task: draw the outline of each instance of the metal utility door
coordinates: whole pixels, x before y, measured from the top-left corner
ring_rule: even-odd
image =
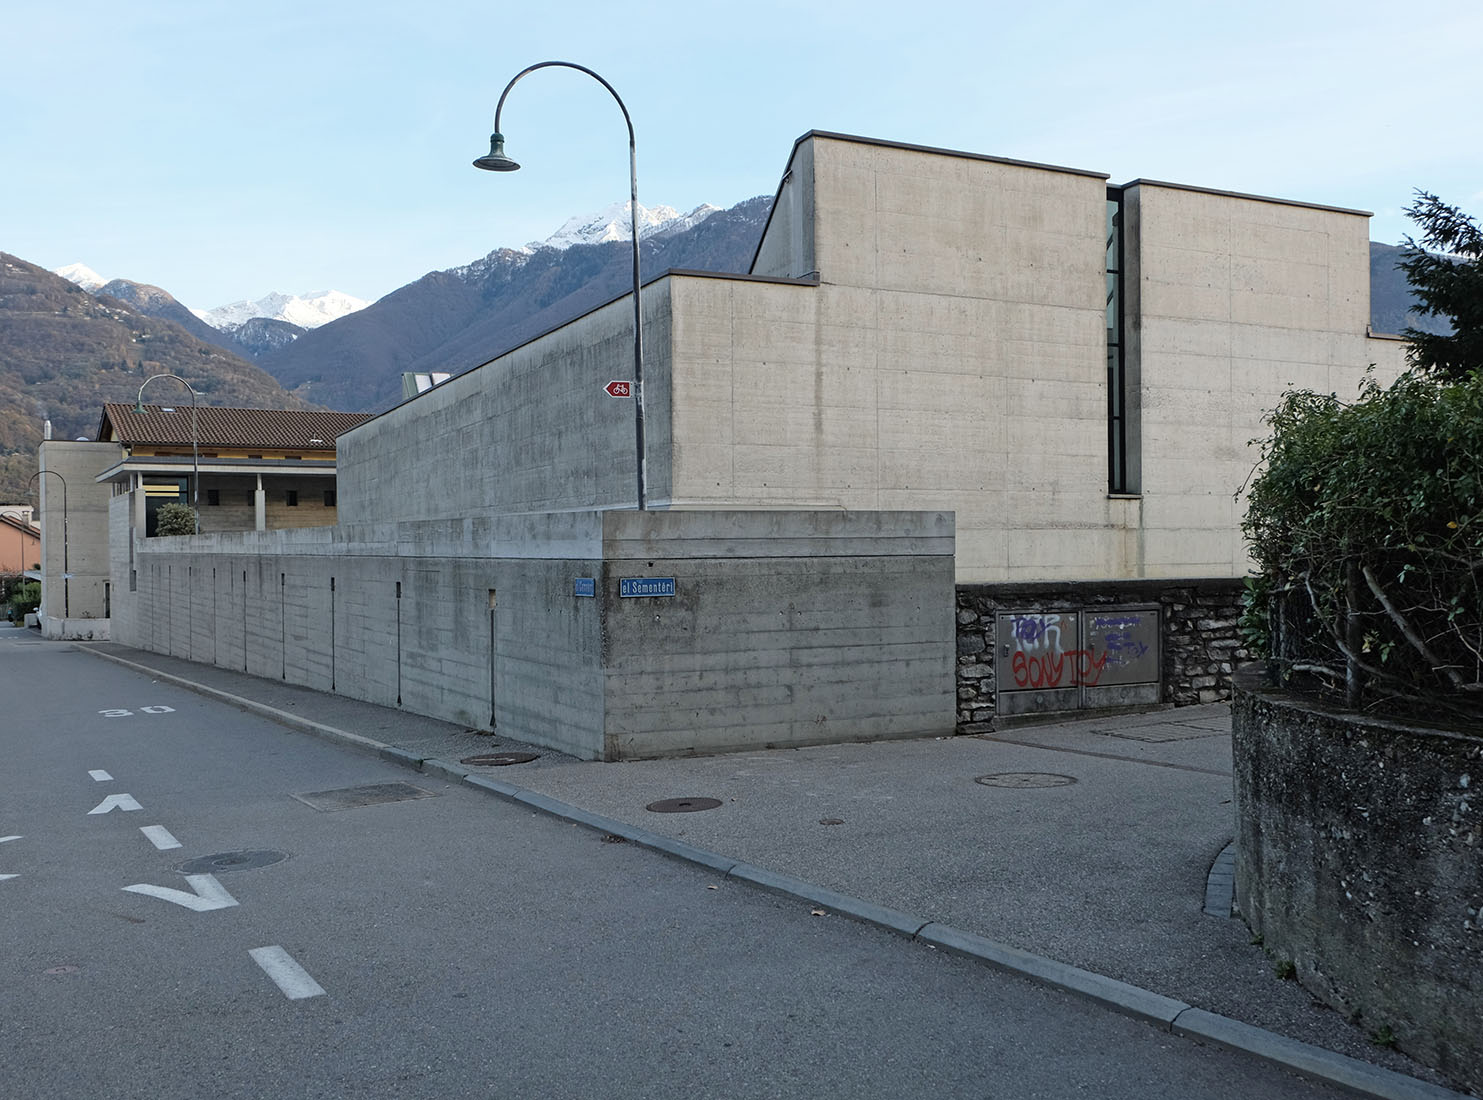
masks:
[[[999,613],[996,617],[995,679],[997,713],[1003,716],[1160,702],[1161,692],[1160,611],[1157,606],[1136,606],[1046,612],[1037,610]]]

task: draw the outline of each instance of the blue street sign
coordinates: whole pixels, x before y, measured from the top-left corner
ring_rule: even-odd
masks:
[[[595,597],[595,579],[591,578],[580,577],[574,579],[574,596],[579,597]]]
[[[676,595],[676,581],[672,578],[622,578],[620,582],[620,598],[638,597],[672,597]]]

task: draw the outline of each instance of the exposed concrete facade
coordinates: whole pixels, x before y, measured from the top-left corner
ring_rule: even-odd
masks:
[[[871,513],[582,511],[466,520],[150,539],[136,547],[133,578],[115,600],[115,635],[129,644],[470,724],[589,759],[612,759],[950,733],[955,721],[952,520],[942,513]],[[672,579],[675,595],[624,597],[624,579]],[[128,542],[115,539],[116,571],[129,575]],[[116,497],[114,532],[126,530],[128,501]],[[581,578],[592,580],[592,596],[580,595]]]
[[[110,607],[110,557],[105,533],[107,529],[110,488],[93,480],[103,464],[123,453],[118,445],[48,440],[39,447],[42,548],[42,602],[37,612],[44,636],[51,638],[107,638]]]
[[[1356,212],[1137,180],[1121,189],[1128,486],[1108,491],[1107,178],[1100,174],[814,133],[799,139],[749,278],[672,273],[645,288],[649,497],[657,508],[950,509],[957,517],[959,582],[1236,577],[1247,571],[1236,495],[1253,466],[1264,417],[1289,386],[1352,394],[1371,362],[1385,378],[1401,369],[1404,345],[1368,339],[1368,215]],[[628,377],[629,307],[619,300],[343,435],[339,466],[347,520],[376,521],[632,504],[632,406],[601,395],[607,379]]]

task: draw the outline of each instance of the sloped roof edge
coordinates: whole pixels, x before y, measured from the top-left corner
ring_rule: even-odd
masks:
[[[337,436],[370,419],[371,414],[335,412],[326,410],[280,410],[202,406],[195,408],[196,426],[194,441],[201,446],[232,447],[257,447],[310,450],[332,448]],[[145,405],[143,414],[135,412],[135,406],[125,403],[105,403],[96,439],[130,445],[188,445],[193,443],[191,405]]]

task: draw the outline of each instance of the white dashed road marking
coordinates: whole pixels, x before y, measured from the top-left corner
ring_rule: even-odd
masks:
[[[92,770],[88,773],[93,780],[99,782],[112,781],[113,778],[107,771],[99,769],[100,770]]]
[[[182,847],[179,841],[163,826],[153,825],[141,827],[140,831],[149,839],[158,850],[168,850]]]
[[[280,945],[252,949],[249,954],[289,999],[302,999],[326,994],[324,990]]]

